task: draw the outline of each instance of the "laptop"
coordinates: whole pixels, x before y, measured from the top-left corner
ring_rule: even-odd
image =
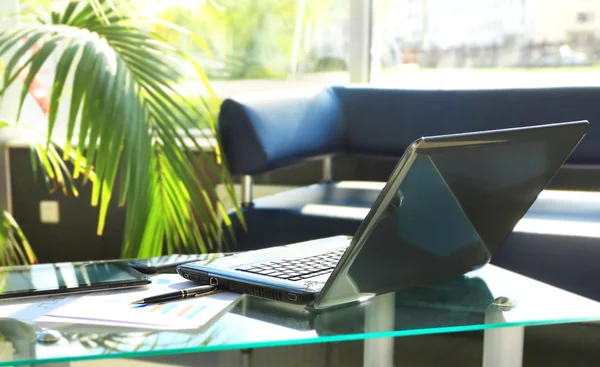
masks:
[[[586,120],[533,126],[420,138],[412,143],[401,158],[366,216],[353,236],[336,236],[235,254],[215,260],[209,264],[191,262],[180,266],[176,269],[182,277],[203,284],[215,284],[221,289],[304,306],[311,312],[362,302],[380,294],[401,290],[464,274],[486,265],[520,220],[584,136],[589,124]]]
[[[490,306],[495,298],[487,283],[475,273],[445,279],[397,292],[392,295],[394,310],[382,316],[394,323],[396,330],[402,329],[407,330],[423,327],[425,321],[430,325],[442,323],[447,324],[451,319],[454,326],[484,323],[486,318],[492,316],[498,321],[498,316]],[[258,297],[243,297],[230,312],[234,314],[300,331],[315,331],[321,336],[362,332],[357,327],[363,326],[368,313],[381,311],[381,304],[376,302],[365,302],[347,307],[341,307],[323,312],[311,312],[302,307],[287,303],[273,301]]]

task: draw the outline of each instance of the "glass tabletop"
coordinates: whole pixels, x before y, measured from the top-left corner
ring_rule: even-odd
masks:
[[[363,303],[316,314],[308,312],[304,308],[244,295],[232,309],[213,322],[210,327],[199,330],[157,330],[61,323],[29,323],[13,319],[4,314],[0,321],[0,366],[47,363],[106,358],[128,358],[185,353],[342,341],[382,337],[394,337],[498,328],[600,320],[600,303],[582,297],[491,265],[486,266],[464,276],[398,292],[381,295]],[[37,335],[45,329],[57,330],[62,336],[55,344],[45,344],[35,340]],[[498,306],[492,303],[499,297],[505,297],[515,304],[513,308]]]

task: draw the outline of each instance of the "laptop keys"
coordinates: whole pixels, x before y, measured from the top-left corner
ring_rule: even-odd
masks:
[[[254,264],[243,266],[235,270],[243,271],[250,273],[294,281],[305,279],[331,273],[339,261],[345,250],[344,248],[326,253],[298,259],[286,259],[278,261],[271,261],[259,264]]]

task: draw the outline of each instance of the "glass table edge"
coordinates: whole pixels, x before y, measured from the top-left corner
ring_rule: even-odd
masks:
[[[478,331],[514,327],[522,327],[591,322],[600,321],[600,316],[596,317],[576,318],[558,320],[538,320],[530,322],[510,322],[495,324],[471,326],[467,325],[420,329],[375,332],[363,334],[348,334],[286,340],[279,340],[221,345],[213,345],[184,348],[165,349],[161,350],[137,352],[127,352],[107,354],[83,355],[68,357],[61,357],[30,360],[0,361],[0,367],[59,363],[105,359],[128,359],[194,353],[201,353],[247,349],[312,344],[361,340],[381,338],[400,337],[454,333],[472,331]]]

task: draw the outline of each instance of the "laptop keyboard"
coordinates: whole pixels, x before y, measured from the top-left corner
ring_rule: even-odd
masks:
[[[293,281],[297,281],[318,276],[325,274],[331,273],[339,261],[346,249],[346,247],[304,258],[290,259],[283,259],[279,261],[270,261],[262,263],[256,263],[238,268],[235,270]]]

